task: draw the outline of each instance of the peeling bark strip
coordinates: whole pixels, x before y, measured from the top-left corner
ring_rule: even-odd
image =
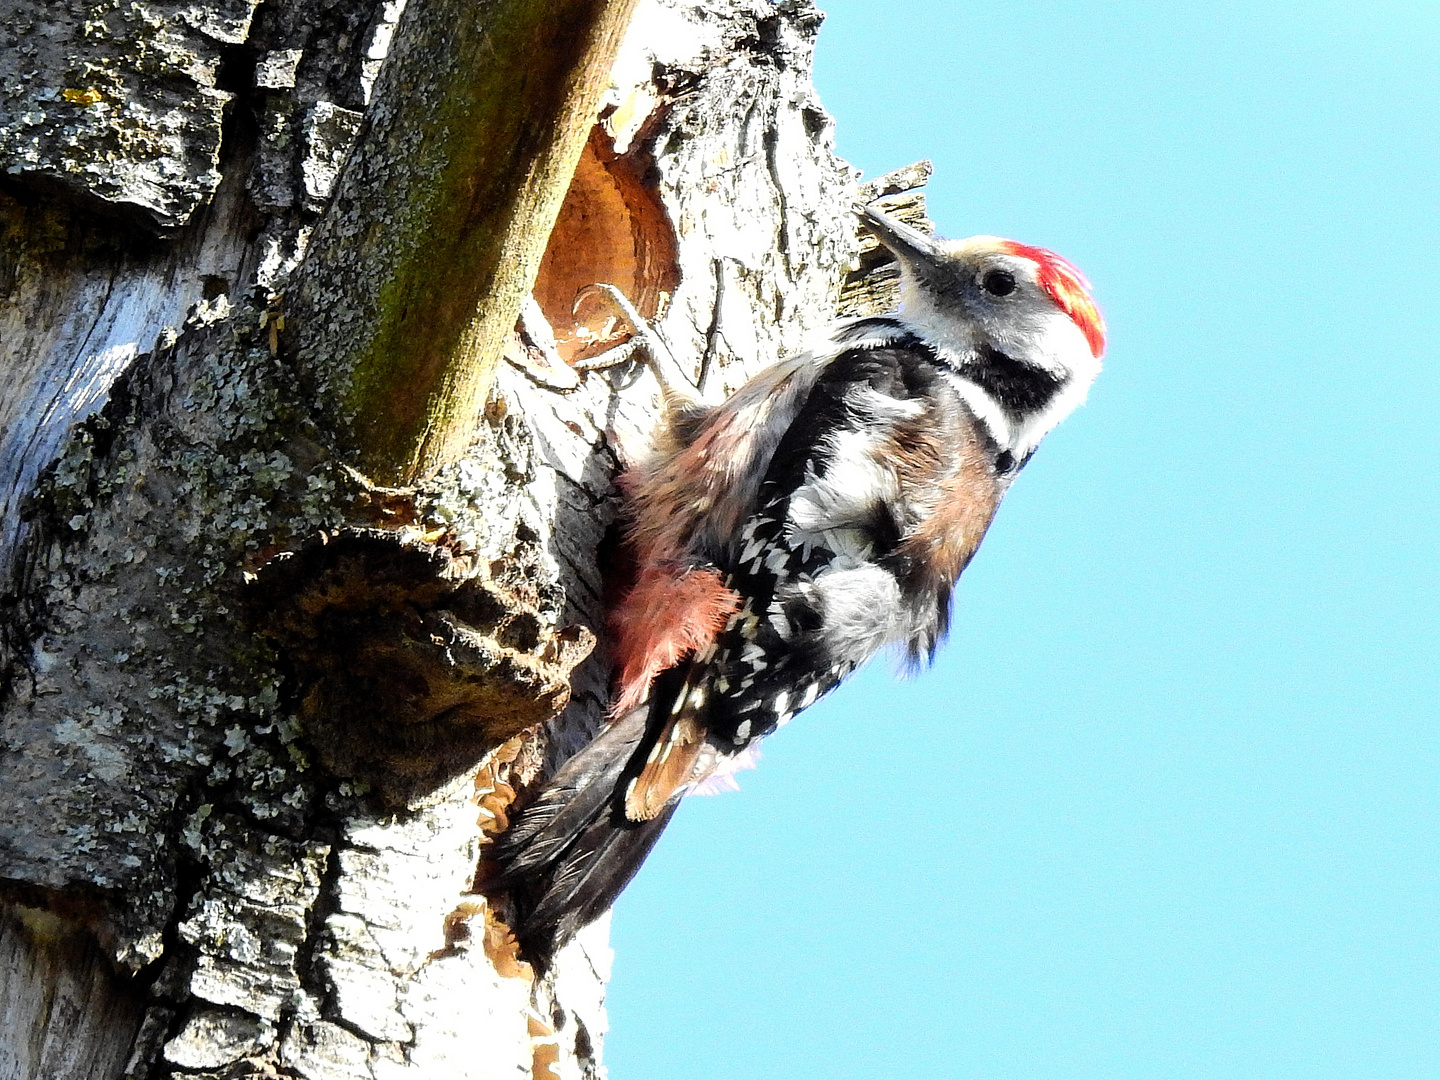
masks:
[[[460,456],[468,443],[502,350],[531,286],[591,125],[636,0],[410,0],[396,32],[395,52],[379,81],[364,127],[300,273],[292,319],[299,358],[322,398],[344,408],[363,471],[385,483],[407,483]]]
[[[842,285],[837,311],[839,316],[856,317],[884,314],[896,310],[900,303],[900,272],[894,256],[868,230],[860,229],[860,250],[856,265],[846,277]],[[926,215],[926,201],[923,189],[934,170],[927,159],[877,177],[859,186],[858,197],[864,204],[876,203],[887,213],[927,234],[934,234],[934,225]]]
[[[576,289],[617,276],[691,370],[731,388],[827,323],[857,243],[849,211],[854,173],[831,152],[831,127],[808,82],[819,12],[805,0],[641,0],[597,114],[584,118],[592,155],[576,171],[565,225],[552,235],[536,296],[462,455],[405,492],[366,485],[332,453],[345,439],[273,346],[285,291],[354,133],[374,122],[403,135],[379,94],[401,3],[376,0],[66,0],[42,9],[0,0],[34,22],[1,57],[23,98],[44,102],[27,71],[125,69],[127,42],[217,56],[216,87],[225,95],[214,194],[158,238],[96,214],[110,176],[85,133],[125,123],[128,107],[201,86],[135,66],[128,98],[54,103],[54,138],[81,172],[5,157],[0,280],[0,548],[19,555],[0,587],[0,913],[0,1078],[22,1080],[284,1077],[592,1080],[600,1075],[610,954],[602,921],[537,977],[526,970],[473,877],[487,838],[501,827],[517,791],[594,734],[610,691],[604,643],[563,678],[603,616],[602,544],[613,519],[612,477],[625,447],[643,443],[659,398],[650,374],[622,365],[602,374],[563,364],[617,338],[588,307],[568,326]],[[332,282],[334,339],[365,329],[354,313],[379,294],[342,276]],[[178,208],[194,177],[176,166],[161,177]],[[218,18],[248,18],[243,42],[213,38]],[[507,733],[560,705],[563,714],[504,743]],[[390,228],[375,207],[373,244]],[[48,41],[68,59],[45,68]]]

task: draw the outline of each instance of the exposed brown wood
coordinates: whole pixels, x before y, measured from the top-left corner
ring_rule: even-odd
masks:
[[[499,357],[529,291],[594,118],[636,0],[410,0],[399,28],[399,46],[375,88],[376,99],[301,271],[290,320],[301,364],[329,398],[342,405],[361,470],[385,484],[410,482],[459,457],[471,438]]]
[[[568,363],[603,349],[608,338],[606,320],[618,314],[599,303],[575,305],[585,288],[600,281],[620,288],[645,318],[653,319],[679,283],[675,234],[653,184],[645,184],[644,173],[653,160],[647,144],[632,146],[627,154],[617,154],[605,129],[598,125],[589,137],[549,240],[534,289],[535,298],[553,330],[558,352]]]

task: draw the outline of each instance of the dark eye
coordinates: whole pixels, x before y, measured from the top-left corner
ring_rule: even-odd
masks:
[[[1014,276],[1007,271],[995,269],[987,272],[981,280],[982,287],[989,293],[995,296],[1000,297],[1008,295],[1014,291],[1016,284]]]

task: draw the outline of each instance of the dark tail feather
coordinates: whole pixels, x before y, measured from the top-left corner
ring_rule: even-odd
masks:
[[[527,807],[496,843],[496,857],[507,879],[522,878],[551,863],[588,826],[619,783],[620,777],[646,733],[647,707],[641,706],[617,720],[563,765],[548,782],[534,803]]]
[[[608,910],[641,866],[679,805],[678,798],[652,820],[636,823],[624,818],[622,810],[607,806],[598,820],[580,836],[561,864],[552,871],[545,896],[523,922],[517,936],[528,947],[538,947],[548,952],[562,945],[579,930]]]
[[[500,870],[488,881],[491,888],[509,892],[518,913],[512,928],[521,944],[534,957],[547,956],[610,907],[643,862],[678,805],[678,799],[651,821],[631,822],[625,816],[618,791],[645,740],[649,705],[643,705],[622,717],[566,763],[495,844],[493,860]]]

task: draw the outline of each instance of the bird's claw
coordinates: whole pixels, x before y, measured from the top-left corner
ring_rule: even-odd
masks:
[[[578,370],[590,371],[618,366],[633,359],[637,347],[642,350],[650,368],[667,397],[686,405],[698,404],[698,395],[694,383],[684,372],[664,340],[619,288],[609,283],[598,282],[584,287],[577,292],[571,312],[577,312],[586,299],[598,293],[614,305],[629,323],[634,333],[631,341],[608,351],[588,363],[575,365]]]

